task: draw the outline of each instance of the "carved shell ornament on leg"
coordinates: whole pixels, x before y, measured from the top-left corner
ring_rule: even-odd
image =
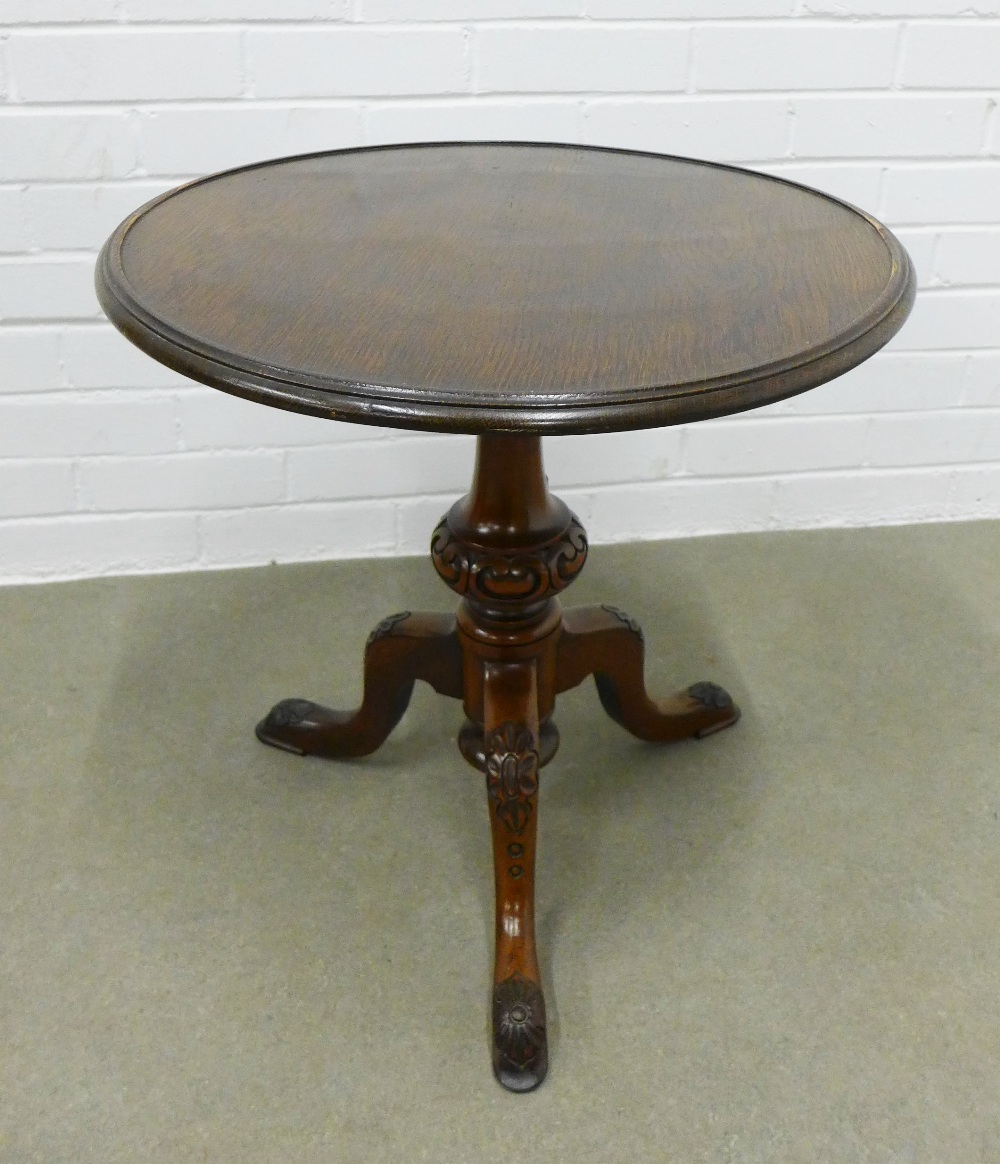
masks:
[[[641,640],[645,639],[640,625],[637,620],[618,607],[610,604],[601,604],[602,609],[616,618]]]
[[[488,796],[495,805],[496,814],[514,835],[521,833],[530,818],[533,807],[529,798],[537,791],[539,758],[533,744],[532,734],[525,725],[507,722],[491,734],[487,743],[486,774]]]
[[[390,633],[395,627],[403,622],[410,617],[411,611],[403,611],[391,615],[381,620],[371,632],[368,637],[366,645],[369,646],[376,641]]]

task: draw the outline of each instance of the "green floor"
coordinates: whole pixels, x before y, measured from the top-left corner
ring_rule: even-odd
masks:
[[[550,1018],[550,1077],[536,1094],[509,1096],[492,1079],[487,1051],[493,889],[484,790],[453,745],[461,709],[421,685],[400,727],[375,757],[346,764],[300,759],[258,745],[251,726],[275,698],[303,694],[350,706],[358,695],[361,650],[370,625],[398,608],[449,608],[451,597],[423,559],[340,563],[0,589],[3,641],[0,855],[0,1154],[3,1164],[364,1161],[679,1162],[954,1164],[1000,1161],[1000,523],[757,535],[595,549],[569,600],[615,602],[645,623],[650,687],[661,692],[708,677],[729,686],[745,711],[738,727],[704,741],[663,748],[637,743],[603,715],[590,683],[560,699],[561,752],[542,775],[539,939]]]

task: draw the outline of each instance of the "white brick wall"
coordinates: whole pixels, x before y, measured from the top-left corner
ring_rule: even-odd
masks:
[[[0,582],[326,557],[424,552],[433,522],[469,480],[473,441],[330,423],[264,408],[192,384],[137,352],[102,319],[92,292],[93,259],[105,236],[131,210],[184,178],[270,156],[360,144],[455,137],[560,140],[635,147],[736,162],[812,184],[872,210],[897,230],[915,260],[922,290],[911,321],[886,351],[838,381],[752,414],[689,427],[547,441],[549,477],[599,540],[804,526],[1000,517],[1000,0],[0,0]]]

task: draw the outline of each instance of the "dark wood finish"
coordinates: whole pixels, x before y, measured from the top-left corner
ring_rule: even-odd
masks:
[[[662,701],[645,692],[643,634],[633,619],[611,604],[561,610],[560,597],[586,564],[587,540],[581,523],[545,484],[539,433],[615,430],[690,421],[748,408],[815,386],[861,361],[892,337],[909,312],[915,283],[908,257],[890,233],[863,213],[814,191],[745,171],[683,159],[570,146],[474,144],[390,147],[289,159],[215,176],[157,199],[120,226],[101,253],[97,289],[110,318],[139,347],[191,377],[264,403],[337,419],[478,434],[477,460],[471,492],[453,505],[434,531],[430,556],[441,579],[461,597],[456,616],[401,611],[378,624],[366,647],[362,705],[348,714],[302,699],[281,700],[256,728],[262,742],[294,752],[334,758],[364,755],[378,747],[402,717],[417,679],[464,703],[460,750],[485,776],[494,852],[496,915],[492,1056],[496,1078],[513,1092],[538,1087],[548,1068],[545,1004],[534,932],[534,882],[539,772],[559,746],[553,713],[557,696],[592,675],[604,710],[632,734],[655,743],[702,737],[737,723],[740,712],[723,688],[703,680]]]
[[[535,944],[534,893],[539,767],[537,663],[535,659],[509,663],[485,662],[483,670],[484,716],[487,790],[493,846],[496,900],[494,985],[492,1003],[493,1040],[492,1059],[496,1078],[511,1091],[528,1091],[542,1083],[548,1067],[545,1005]]]
[[[98,266],[98,292],[107,314],[134,343],[189,377],[261,402],[334,419],[446,431],[592,432],[666,425],[734,412],[806,390],[849,369],[885,343],[906,318],[916,285],[906,252],[883,226],[844,203],[784,180],[706,162],[590,147],[513,143],[470,143],[369,148],[283,159],[206,178],[156,199],[123,223],[106,244]]]
[[[701,737],[736,723],[740,714],[729,695],[714,683],[701,682],[663,701],[652,700],[645,692],[643,638],[638,623],[612,605],[562,609],[557,596],[579,575],[587,556],[586,532],[565,504],[548,492],[538,436],[489,434],[479,437],[472,490],[451,507],[434,532],[431,558],[442,580],[462,597],[457,617],[403,612],[387,617],[372,633],[365,652],[365,696],[359,711],[344,714],[301,699],[281,700],[256,729],[261,741],[287,750],[331,758],[360,756],[377,748],[404,713],[415,681],[422,678],[442,694],[462,698],[468,718],[459,733],[459,746],[466,759],[485,774],[494,853],[496,917],[492,1061],[497,1079],[511,1091],[527,1091],[541,1084],[548,1067],[544,997],[534,935],[534,881],[539,770],[555,754],[559,734],[551,718],[557,696],[593,674],[601,703],[610,716],[639,738],[659,743]]]
[[[454,617],[442,614],[401,612],[387,617],[373,630],[366,645],[363,704],[354,712],[337,711],[301,698],[282,699],[255,728],[260,741],[302,755],[342,758],[366,755],[377,749],[397,724],[408,706],[415,681],[421,678],[440,693],[461,699],[463,687],[461,653],[457,638]]]
[[[604,605],[575,608],[565,612],[558,654],[557,693],[574,687],[593,674],[602,706],[611,717],[638,738],[652,742],[669,742],[692,737],[701,738],[736,722],[741,714],[727,692],[715,684],[703,681],[663,700],[651,700],[646,693],[644,682],[644,640],[640,625],[616,607]]]

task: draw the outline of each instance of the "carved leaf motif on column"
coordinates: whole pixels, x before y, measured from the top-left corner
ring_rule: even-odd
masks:
[[[526,825],[534,808],[531,799],[537,791],[539,759],[531,731],[523,724],[506,722],[493,732],[487,741],[486,774],[488,795],[498,816],[515,835],[520,834]]]

